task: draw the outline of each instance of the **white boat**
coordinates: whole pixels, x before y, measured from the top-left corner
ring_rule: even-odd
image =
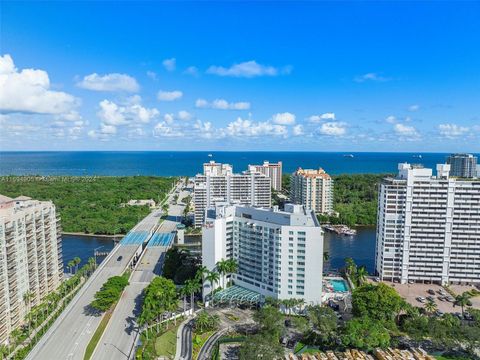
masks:
[[[355,156],[352,154],[344,154],[343,156],[345,157],[352,158]]]
[[[208,154],[208,157],[213,157],[213,155],[212,154]]]

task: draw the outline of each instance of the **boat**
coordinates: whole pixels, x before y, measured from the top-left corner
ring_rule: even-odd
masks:
[[[414,158],[420,158],[421,160],[422,156],[423,155],[418,154],[420,155],[413,155]]]
[[[343,157],[353,158],[355,156],[352,154],[344,154]]]
[[[213,155],[212,154],[208,154],[208,157],[213,157]]]
[[[328,231],[334,232],[339,235],[351,236],[356,235],[357,231],[354,229],[352,229],[345,225],[324,225],[323,228]]]

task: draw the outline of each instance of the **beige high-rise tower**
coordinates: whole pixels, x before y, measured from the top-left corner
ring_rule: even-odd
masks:
[[[63,274],[63,269],[60,222],[56,215],[55,207],[52,202],[33,200],[27,197],[21,196],[14,199],[0,195],[0,343],[5,343],[8,339],[10,333],[22,324],[29,309],[37,305],[50,293],[56,290],[61,283]],[[24,300],[24,296],[28,292],[31,296],[28,304]]]
[[[296,172],[292,174],[291,181],[291,199],[293,203],[304,205],[309,210],[313,210],[317,213],[325,214],[329,214],[333,212],[333,181],[330,176],[322,169],[303,169],[299,168]]]

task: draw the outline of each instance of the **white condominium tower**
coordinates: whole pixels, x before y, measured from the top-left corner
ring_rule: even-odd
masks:
[[[310,169],[303,169],[299,168],[296,172],[292,174],[291,181],[291,199],[293,203],[303,205],[308,209],[314,210],[316,213],[329,214],[333,212],[333,181],[330,176],[323,169],[319,168],[318,170]]]
[[[419,282],[452,283],[480,283],[480,180],[474,180],[449,177],[450,165],[442,164],[437,165],[437,177],[432,176],[432,170],[404,163],[398,165],[399,173],[395,178],[385,178],[380,185],[379,194],[376,253],[376,271],[381,279],[405,283],[409,281]]]
[[[447,159],[447,164],[450,164],[450,176],[469,178],[480,177],[480,174],[477,174],[477,157],[471,154],[451,154]]]
[[[213,162],[204,165],[204,174],[199,174],[195,176],[194,193],[194,208],[195,226],[199,227],[203,224],[205,216],[205,210],[216,205],[218,203],[233,203],[257,206],[267,208],[271,206],[271,182],[269,178],[263,174],[256,172],[247,171],[241,174],[233,174],[231,165],[225,164],[220,164]]]
[[[48,294],[57,289],[62,280],[63,270],[60,223],[56,216],[55,207],[51,202],[34,200],[23,196],[12,199],[0,194],[0,343],[7,341],[8,335],[22,324],[25,316],[30,308],[40,303]],[[23,300],[26,293],[32,294],[29,303]]]
[[[278,191],[282,191],[282,162],[275,163],[271,163],[268,161],[264,161],[263,165],[249,165],[248,168],[249,171],[262,173],[271,179],[271,185],[274,190]]]
[[[323,247],[323,232],[313,211],[306,211],[302,205],[285,204],[285,211],[279,211],[276,207],[271,209],[263,209],[246,206],[230,205],[220,205],[207,211],[207,217],[202,230],[202,262],[209,270],[213,270],[217,262],[223,259],[235,259],[238,265],[238,271],[231,276],[234,284],[266,296],[278,299],[303,298],[307,305],[321,303],[322,293]],[[206,282],[204,290],[204,296],[211,292],[210,284]]]

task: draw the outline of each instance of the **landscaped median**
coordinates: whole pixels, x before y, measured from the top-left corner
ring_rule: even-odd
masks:
[[[89,360],[94,352],[96,347],[102,336],[105,329],[106,328],[116,306],[125,288],[129,284],[128,280],[131,272],[127,272],[120,276],[115,276],[108,279],[99,291],[95,294],[94,299],[90,305],[92,309],[104,313],[101,321],[90,341],[86,349],[84,356],[84,360]]]

